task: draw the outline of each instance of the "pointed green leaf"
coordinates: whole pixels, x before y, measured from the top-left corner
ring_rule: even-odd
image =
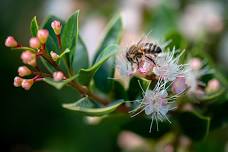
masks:
[[[85,44],[79,34],[78,39],[77,46],[75,46],[72,50],[72,61],[71,65],[72,69],[75,74],[81,69],[84,68],[88,68],[89,66],[89,62],[87,49],[85,45]]]
[[[40,69],[49,73],[52,73],[56,71],[56,69],[46,60],[41,56],[40,59],[40,63],[38,61],[39,68],[42,68]],[[41,62],[43,64],[40,64]]]
[[[95,108],[91,106],[93,106],[93,103],[89,101],[87,97],[83,97],[85,98],[82,98],[74,103],[68,104],[63,104],[63,107],[67,109],[77,111],[82,113],[86,115],[93,116],[100,116],[108,114],[112,112],[123,103],[124,103],[124,100],[121,100],[113,102],[110,104],[104,107]]]
[[[55,81],[51,78],[44,78],[43,80],[50,85],[51,85],[57,89],[61,89],[62,88],[67,84],[73,80],[78,76],[76,75],[72,76],[72,77],[65,80],[59,81]]]
[[[183,112],[179,114],[179,122],[184,133],[190,137],[194,140],[199,140],[205,138],[208,134],[210,126],[210,117],[206,117],[194,111],[192,112]]]
[[[78,42],[77,41],[78,37],[78,23],[79,11],[76,11],[68,20],[65,25],[63,29],[61,37],[62,41],[62,45],[63,49],[69,48],[70,49],[72,48],[74,43],[75,43],[74,41]]]
[[[36,37],[37,33],[37,32],[39,28],[37,21],[36,16],[34,16],[31,22],[30,26],[30,30],[33,37]]]
[[[102,50],[107,46],[111,45],[112,44],[117,44],[119,43],[122,31],[122,24],[121,17],[119,16],[115,16],[108,25],[103,40],[100,45],[100,46],[97,50],[94,61],[93,60],[93,64],[97,59]],[[110,78],[114,77],[114,73],[115,57],[110,57],[112,58],[108,59],[106,63],[101,66],[101,67],[96,73],[94,77],[95,83],[98,89],[99,89],[104,92],[108,92],[111,90],[113,83],[112,83],[113,81],[109,79],[106,79],[110,77]]]
[[[118,50],[118,46],[116,45],[111,45],[104,49],[104,51],[100,53],[100,54],[97,59],[97,60],[94,65],[91,65],[93,66],[87,69],[81,69],[79,72],[79,74],[78,79],[81,84],[85,85],[89,85],[90,82],[92,78],[96,72],[105,62],[106,61],[111,57],[116,54]]]

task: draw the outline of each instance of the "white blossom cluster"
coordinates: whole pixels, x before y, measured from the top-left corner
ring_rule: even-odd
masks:
[[[150,89],[150,87],[143,92],[144,97],[142,99],[133,101],[138,103],[138,106],[130,112],[133,117],[144,111],[147,116],[151,119],[150,132],[151,132],[154,120],[157,126],[158,131],[158,121],[162,121],[166,120],[171,123],[167,115],[169,111],[176,109],[175,99],[182,93],[187,89],[187,85],[185,81],[179,83],[182,85],[177,85],[177,81],[181,77],[187,76],[188,68],[188,64],[179,64],[179,60],[184,51],[181,52],[175,49],[175,47],[171,50],[164,51],[157,55],[154,59],[154,63],[146,59],[146,58],[141,60],[140,67],[136,65],[130,63],[123,55],[117,58],[117,67],[122,75],[131,77],[132,76],[137,76],[141,77],[141,76],[145,77],[149,75],[154,75],[156,79],[150,81],[157,81],[157,83],[153,89]],[[168,93],[171,86],[173,91],[172,95]],[[180,55],[175,55],[178,54]]]

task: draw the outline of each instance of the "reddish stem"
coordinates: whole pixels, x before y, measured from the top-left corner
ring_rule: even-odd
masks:
[[[41,45],[41,50],[45,51],[46,48],[46,44],[45,43]]]
[[[56,35],[58,41],[58,45],[60,49],[62,48],[61,37],[60,35]]]
[[[23,46],[20,44],[16,44],[18,45],[14,48],[19,48]]]

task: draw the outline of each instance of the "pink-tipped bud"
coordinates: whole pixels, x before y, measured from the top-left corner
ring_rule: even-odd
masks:
[[[14,86],[16,87],[20,87],[22,83],[23,79],[17,76],[17,77],[14,78]]]
[[[210,93],[218,91],[220,87],[220,83],[217,79],[213,79],[209,81],[207,86],[206,89],[207,92]]]
[[[39,31],[38,29],[37,36],[37,37],[42,44],[45,44],[49,35],[49,31],[45,29],[40,29]]]
[[[26,89],[24,90],[29,90],[32,86],[34,82],[34,80],[32,79],[24,79],[22,82],[21,87],[22,85],[22,88]]]
[[[185,77],[181,76],[178,76],[180,77],[177,77],[174,81],[172,85],[172,89],[173,93],[178,94],[183,93],[187,88]]]
[[[32,72],[28,67],[24,66],[20,66],[18,69],[18,73],[20,77],[28,76],[28,75],[32,74]]]
[[[32,37],[29,42],[31,48],[36,48],[34,49],[39,48],[40,48],[40,42],[38,38],[36,37]]]
[[[5,41],[5,46],[8,47],[17,47],[18,43],[17,42],[14,38],[15,37],[10,36],[9,35]]]
[[[60,35],[62,27],[61,23],[58,21],[56,20],[51,23],[51,27],[52,27],[56,35]]]
[[[22,62],[25,64],[27,64],[32,66],[36,66],[36,55],[30,51],[24,51],[21,55]]]
[[[59,71],[55,72],[53,74],[53,79],[56,81],[60,81],[64,79],[64,75],[63,72]]]
[[[190,61],[190,66],[192,70],[199,70],[202,66],[202,61],[198,58],[192,58]]]
[[[53,60],[56,61],[58,60],[59,56],[58,54],[53,51],[51,51],[50,54]]]

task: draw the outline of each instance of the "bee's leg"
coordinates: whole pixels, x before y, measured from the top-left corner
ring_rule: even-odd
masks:
[[[131,70],[133,71],[134,70],[133,66],[133,62],[131,62]]]
[[[137,62],[136,61],[137,65],[137,69],[139,69],[140,65],[139,64],[138,58],[136,58]]]
[[[155,66],[156,64],[153,59],[148,56],[144,56],[151,61],[151,63],[152,61]]]

